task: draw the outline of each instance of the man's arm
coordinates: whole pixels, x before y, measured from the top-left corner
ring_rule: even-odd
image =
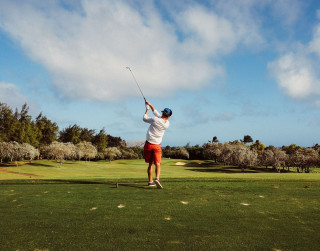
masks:
[[[155,109],[149,101],[146,101],[146,105],[148,105],[149,106],[156,117],[161,118],[161,114]]]
[[[147,123],[152,123],[153,119],[154,118],[148,117],[149,107],[151,107],[151,106],[147,104],[147,100],[146,102],[146,109],[145,113],[143,117],[143,121]]]
[[[146,101],[146,105],[148,105],[151,109],[153,113],[155,109],[149,101]]]
[[[146,107],[145,115],[147,115],[149,111],[149,106],[147,104]]]

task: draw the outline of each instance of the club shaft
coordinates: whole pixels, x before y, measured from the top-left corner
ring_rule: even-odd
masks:
[[[142,91],[133,73],[130,68],[131,67],[126,67],[131,73],[134,80],[139,89],[140,92],[145,101],[146,101],[146,99],[142,92]]]

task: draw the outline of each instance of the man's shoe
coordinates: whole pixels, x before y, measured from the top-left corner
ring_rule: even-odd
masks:
[[[155,185],[156,183],[157,188],[162,189],[163,189],[163,187],[160,182],[160,180],[156,178],[154,181]]]
[[[150,182],[148,184],[149,187],[155,187],[156,185],[154,181]]]

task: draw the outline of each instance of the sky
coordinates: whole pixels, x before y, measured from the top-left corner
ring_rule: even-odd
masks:
[[[320,0],[214,0],[194,1],[164,0],[160,1],[144,0],[48,0],[0,0],[0,102],[7,103],[13,110],[27,103],[34,118],[41,112],[51,120],[57,123],[61,130],[73,124],[99,132],[103,127],[109,135],[120,137],[127,142],[144,140],[149,125],[141,121],[145,110],[144,101],[131,74],[126,67],[130,67],[146,98],[160,111],[167,106],[173,110],[169,128],[164,135],[162,145],[181,146],[208,143],[215,135],[221,143],[241,139],[246,135],[267,145],[279,146],[293,144],[308,147],[320,142]]]

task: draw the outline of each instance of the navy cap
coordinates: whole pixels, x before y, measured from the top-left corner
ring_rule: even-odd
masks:
[[[172,114],[172,110],[168,108],[166,108],[161,112],[166,116],[171,116]]]

